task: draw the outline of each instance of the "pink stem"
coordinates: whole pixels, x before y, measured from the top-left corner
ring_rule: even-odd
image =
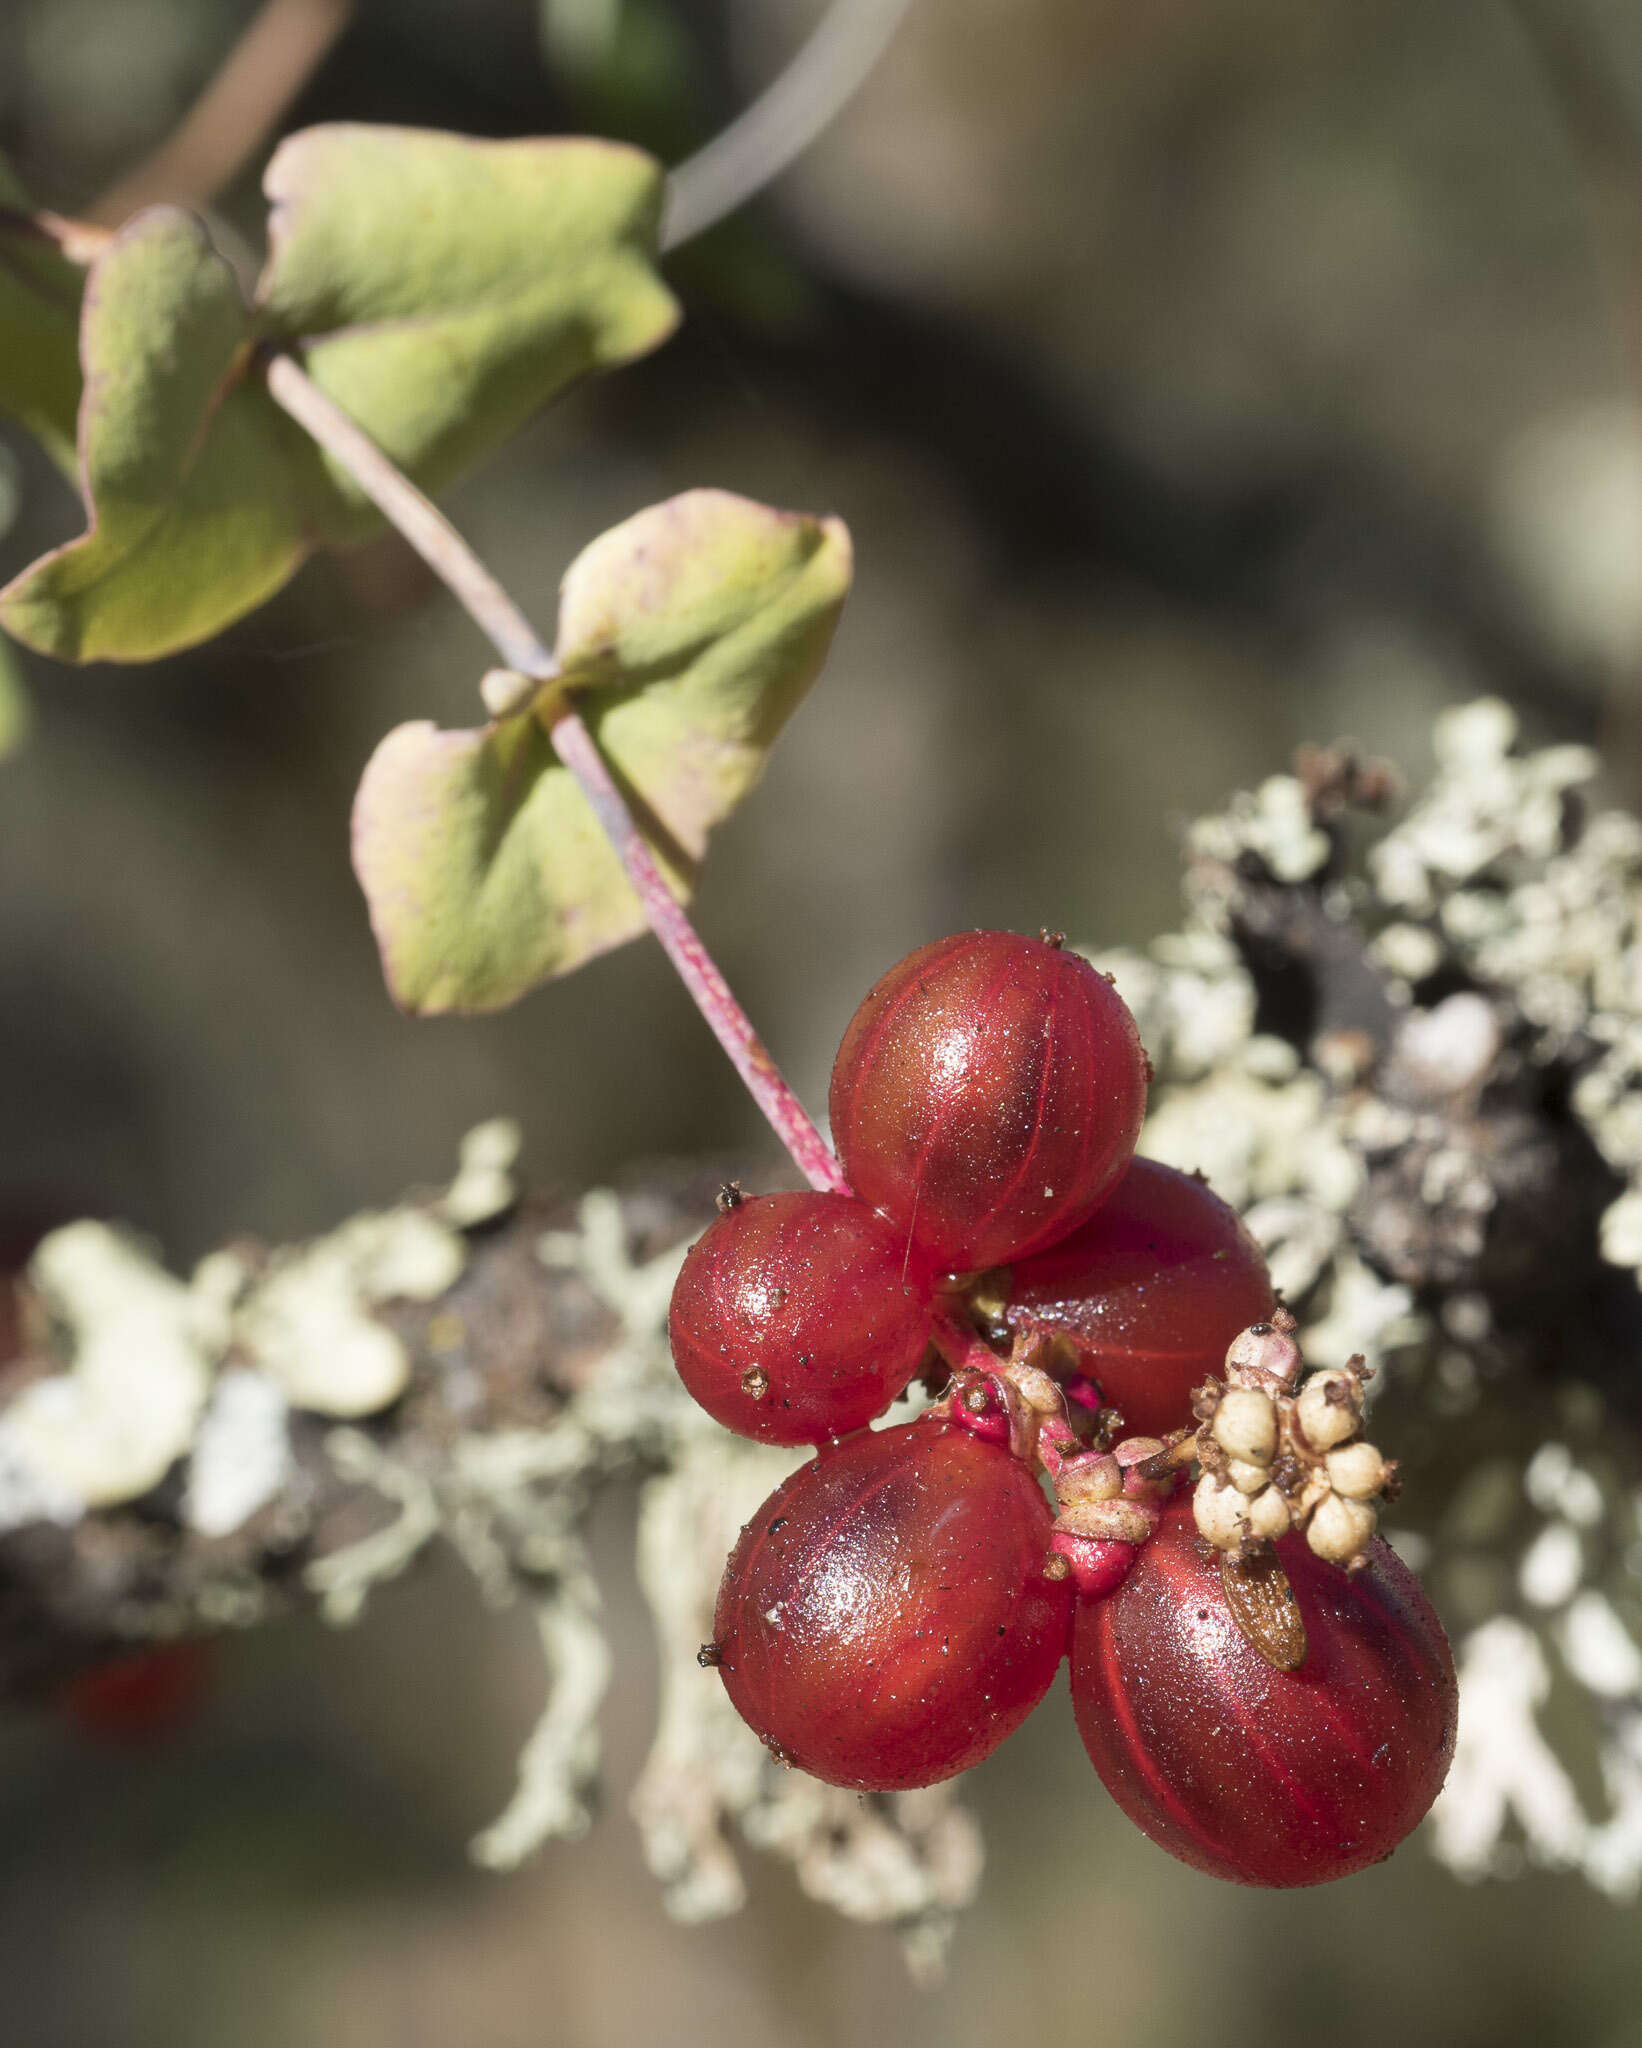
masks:
[[[586,724],[574,709],[565,709],[548,728],[554,748],[584,792],[642,902],[649,923],[705,1019],[759,1107],[811,1186],[821,1191],[850,1192],[839,1165],[753,1028],[680,904],[665,883]]]
[[[950,1310],[937,1308],[931,1322],[931,1338],[945,1361],[955,1373],[967,1371],[995,1375],[1001,1372],[1006,1361],[988,1347],[979,1335]]]
[[[640,899],[648,921],[694,1001],[766,1118],[811,1186],[822,1191],[849,1192],[841,1171],[815,1125],[783,1078],[662,875],[587,726],[575,709],[559,709],[548,730],[556,752],[578,782]],[[450,589],[511,668],[536,681],[549,682],[558,674],[558,662],[505,590],[436,507],[311,380],[289,354],[275,353],[265,363],[269,394],[347,471]]]

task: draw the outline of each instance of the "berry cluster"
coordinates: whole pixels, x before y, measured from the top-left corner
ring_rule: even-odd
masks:
[[[670,1333],[680,1378],[709,1413],[746,1437],[819,1447],[747,1524],[728,1562],[703,1663],[719,1669],[734,1705],[777,1757],[842,1787],[889,1792],[937,1782],[979,1761],[1026,1717],[1070,1656],[1074,1707],[1089,1757],[1119,1803],[1153,1840],[1202,1869],[1250,1883],[1293,1886],[1347,1873],[1390,1852],[1436,1796],[1453,1746],[1454,1682],[1445,1639],[1418,1586],[1374,1534],[1370,1499],[1394,1475],[1360,1438],[1361,1376],[1354,1371],[1299,1381],[1300,1357],[1256,1245],[1201,1179],[1134,1157],[1150,1075],[1132,1018],[1108,980],[1054,938],[972,931],[917,950],[873,988],[843,1036],[829,1102],[845,1182],[835,1190],[721,1199],[719,1216],[687,1256],[671,1302]],[[945,1396],[914,1423],[867,1429],[936,1354],[952,1371]],[[1194,1494],[1177,1491],[1194,1461],[1203,1472]]]

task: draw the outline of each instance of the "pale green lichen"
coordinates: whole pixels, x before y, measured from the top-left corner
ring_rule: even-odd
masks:
[[[460,1141],[458,1173],[440,1201],[439,1210],[444,1219],[459,1229],[468,1230],[497,1219],[514,1205],[518,1191],[513,1171],[523,1143],[519,1124],[511,1118],[497,1118],[475,1128]]]
[[[156,1485],[190,1447],[209,1394],[214,1366],[226,1345],[227,1325],[219,1306],[164,1273],[148,1249],[129,1235],[89,1220],[55,1232],[41,1244],[30,1267],[31,1285],[74,1356],[73,1370],[28,1384],[8,1407],[3,1425],[10,1444],[55,1492],[86,1510],[132,1500]]]
[[[52,1233],[38,1246],[27,1276],[66,1369],[32,1380],[0,1416],[0,1528],[45,1518],[61,1521],[141,1497],[192,1452],[184,1513],[202,1534],[228,1534],[276,1492],[288,1458],[287,1406],[348,1419],[377,1413],[403,1393],[411,1365],[403,1345],[374,1312],[392,1300],[434,1300],[456,1281],[468,1257],[461,1231],[426,1207],[409,1203],[387,1213],[358,1216],[324,1239],[261,1259],[249,1251],[224,1250],[205,1258],[187,1283],[167,1273],[153,1249],[129,1231],[87,1220]],[[457,1200],[469,1215],[500,1196],[507,1163],[507,1127],[491,1124],[470,1137]],[[217,1388],[218,1373],[230,1356],[239,1361],[232,1384]]]
[[[410,1375],[410,1358],[401,1340],[374,1316],[373,1309],[392,1300],[432,1301],[447,1291],[464,1267],[467,1253],[459,1232],[421,1208],[409,1207],[356,1217],[327,1238],[274,1257],[236,1313],[235,1341],[282,1389],[293,1406],[345,1419],[378,1413],[403,1392]]]
[[[1393,1006],[1385,1065],[1418,1082],[1395,1101],[1362,1084],[1348,1046],[1274,1047],[1254,1034],[1255,990],[1231,936],[1232,908],[1249,864],[1278,884],[1319,884],[1330,853],[1293,778],[1275,778],[1190,831],[1187,929],[1138,954],[1096,955],[1134,1007],[1158,1077],[1141,1149],[1185,1168],[1199,1167],[1243,1213],[1299,1319],[1306,1355],[1335,1364],[1357,1349],[1392,1361],[1445,1421],[1514,1397],[1481,1381],[1473,1346],[1490,1332],[1488,1301],[1462,1288],[1422,1299],[1380,1271],[1358,1235],[1365,1171],[1424,1145],[1417,1194],[1429,1212],[1482,1242],[1496,1194],[1477,1161],[1420,1108],[1420,1086],[1458,1100],[1484,1084],[1512,1027],[1532,1058],[1563,1070],[1571,1109],[1600,1156],[1628,1182],[1601,1219],[1601,1256],[1642,1280],[1642,823],[1614,811],[1586,817],[1578,795],[1598,764],[1581,746],[1517,752],[1517,719],[1505,704],[1491,698],[1445,713],[1435,728],[1436,776],[1346,875],[1318,892],[1325,918],[1349,914]],[[1456,1638],[1463,1687],[1458,1754],[1429,1835],[1438,1855],[1462,1876],[1500,1875],[1528,1863],[1571,1869],[1618,1898],[1642,1890],[1642,1453],[1587,1400],[1590,1449],[1582,1460],[1555,1438],[1536,1447],[1535,1410],[1523,1416],[1521,1459],[1493,1458],[1460,1483],[1421,1550]],[[1426,1010],[1415,1004],[1415,988],[1435,975],[1472,984]],[[1588,1811],[1576,1787],[1583,1770],[1604,1789],[1601,1810]]]
[[[185,1526],[208,1538],[229,1535],[280,1494],[294,1468],[289,1429],[289,1404],[282,1390],[262,1372],[231,1365],[219,1373],[209,1403],[195,1435],[184,1495]]]

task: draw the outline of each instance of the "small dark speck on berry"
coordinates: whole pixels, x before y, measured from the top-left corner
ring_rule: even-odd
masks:
[[[697,1653],[697,1664],[706,1670],[720,1667],[723,1662],[723,1650],[717,1642],[708,1642],[701,1645]]]

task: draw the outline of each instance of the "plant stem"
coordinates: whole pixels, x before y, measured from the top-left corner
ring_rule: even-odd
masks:
[[[938,1307],[933,1315],[930,1332],[932,1340],[946,1363],[954,1373],[969,1371],[994,1374],[1000,1373],[1006,1361],[988,1347],[973,1327],[949,1308]]]
[[[909,5],[909,0],[835,0],[789,65],[748,109],[670,174],[660,244],[664,253],[679,247],[742,206],[804,152],[847,103],[872,70]]]
[[[662,875],[588,727],[567,702],[553,713],[548,733],[560,759],[576,780],[623,865],[653,930],[698,1008],[769,1123],[811,1186],[822,1191],[848,1191],[841,1171],[811,1119],[779,1071]],[[291,356],[275,352],[265,364],[268,392],[351,476],[458,599],[510,668],[541,683],[558,677],[558,662],[513,600],[446,518],[351,419],[317,388]]]

